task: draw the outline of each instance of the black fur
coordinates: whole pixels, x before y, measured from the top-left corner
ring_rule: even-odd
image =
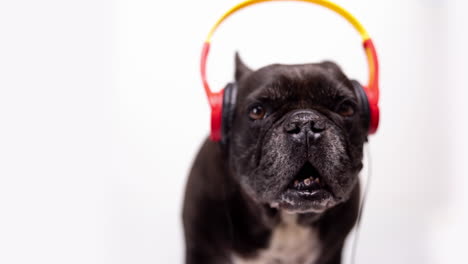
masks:
[[[355,223],[358,211],[359,193],[358,174],[362,167],[363,146],[367,136],[367,128],[351,82],[333,62],[298,65],[271,65],[252,72],[236,55],[236,70],[235,75],[238,91],[231,127],[227,134],[228,144],[222,148],[219,144],[207,140],[203,145],[195,161],[187,183],[183,212],[183,219],[186,243],[186,264],[231,263],[232,254],[253,258],[259,250],[267,247],[272,231],[280,220],[279,210],[299,214],[298,223],[318,229],[323,249],[317,263],[341,263],[341,251],[345,238]],[[305,199],[285,190],[306,161],[313,165],[329,188],[331,195]],[[249,119],[249,109],[260,104],[266,111],[265,118],[258,120]],[[340,105],[345,103],[355,108],[356,113],[348,118],[338,114]]]

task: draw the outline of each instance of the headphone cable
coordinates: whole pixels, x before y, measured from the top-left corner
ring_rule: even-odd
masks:
[[[366,144],[365,149],[366,158],[367,162],[367,175],[363,194],[360,203],[357,221],[356,225],[354,230],[355,230],[353,242],[351,250],[350,261],[351,264],[355,264],[357,251],[357,246],[359,238],[361,223],[366,200],[368,195],[369,189],[370,183],[371,185],[372,165],[371,153],[370,149],[369,144]]]

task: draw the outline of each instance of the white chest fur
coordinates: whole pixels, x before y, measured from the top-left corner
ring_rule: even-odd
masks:
[[[233,256],[233,264],[308,264],[315,263],[319,255],[321,249],[317,231],[313,229],[297,224],[297,215],[289,214],[284,213],[282,216],[282,221],[273,231],[268,248],[261,250],[257,256],[253,258],[245,259],[238,256]]]

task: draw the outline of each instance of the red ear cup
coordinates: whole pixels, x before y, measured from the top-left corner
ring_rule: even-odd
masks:
[[[228,137],[232,124],[234,116],[236,100],[237,96],[237,86],[235,82],[228,84],[224,89],[219,92],[214,94],[210,97],[211,113],[211,130],[210,139],[216,142],[221,141],[221,145],[226,145],[228,141]]]
[[[217,142],[221,140],[222,136],[222,124],[223,102],[223,98],[224,90],[219,91],[219,92],[211,94],[209,100],[210,100],[211,112],[211,130],[210,139],[213,141]]]
[[[374,134],[377,130],[379,122],[379,109],[378,104],[374,95],[367,87],[363,86],[358,82],[354,80],[351,80],[353,87],[359,103],[359,108],[366,127],[368,128],[368,134]]]
[[[379,125],[380,117],[380,113],[378,104],[379,100],[379,61],[377,55],[377,53],[372,40],[369,38],[362,44],[366,52],[368,59],[370,73],[370,77],[368,85],[364,87],[364,90],[368,99],[370,120],[369,121],[369,134],[374,134],[377,130]]]
[[[380,119],[380,110],[378,105],[378,101],[372,92],[366,87],[365,86],[364,90],[368,99],[369,111],[369,134],[375,134],[378,128]]]

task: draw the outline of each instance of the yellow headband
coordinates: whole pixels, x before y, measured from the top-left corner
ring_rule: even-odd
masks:
[[[332,2],[325,0],[248,0],[238,4],[234,6],[223,15],[213,26],[209,32],[205,42],[210,42],[213,35],[216,30],[223,21],[231,15],[237,11],[249,6],[263,2],[284,1],[306,2],[320,5],[334,11],[339,14],[343,17],[358,31],[361,36],[363,41],[366,41],[369,37],[368,33],[359,21],[350,13],[342,7]]]

